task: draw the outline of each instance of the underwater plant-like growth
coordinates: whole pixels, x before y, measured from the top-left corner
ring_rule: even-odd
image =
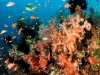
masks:
[[[56,67],[58,72],[57,73],[59,75],[63,74],[66,75],[72,75],[79,74],[77,75],[86,74],[92,74],[99,73],[99,59],[94,56],[93,56],[93,52],[97,49],[99,49],[99,45],[97,45],[97,35],[94,27],[93,29],[92,26],[87,20],[83,18],[80,15],[76,14],[78,15],[71,16],[67,18],[59,25],[59,29],[54,27],[54,24],[50,23],[50,25],[43,29],[41,29],[39,30],[43,33],[37,33],[42,36],[38,38],[42,38],[41,39],[34,42],[35,41],[30,39],[30,37],[27,38],[26,44],[30,45],[30,47],[32,47],[28,54],[22,54],[18,60],[20,60],[19,61],[23,59],[24,62],[28,64],[29,67],[26,67],[30,70],[29,71],[25,73],[30,75],[33,74],[52,74],[54,71],[54,74],[56,74],[56,71],[54,69],[52,72],[50,66],[54,68]],[[16,61],[12,62],[20,68],[15,69],[17,70],[22,67],[21,66],[20,64],[19,66],[15,59],[15,56],[14,59]],[[44,36],[48,38],[46,40],[42,40],[42,39]],[[97,67],[96,70],[92,67]],[[13,54],[9,54],[10,57]],[[94,53],[95,55],[96,53],[96,52]],[[9,62],[8,66],[10,64]],[[29,38],[30,40],[28,40]],[[33,44],[33,48],[32,46]],[[11,53],[10,51],[9,53]],[[17,54],[16,56],[18,56]],[[70,68],[70,72],[69,70]]]
[[[87,18],[86,19],[88,13],[83,12],[81,7],[80,5],[77,5],[74,11],[74,14],[66,17],[62,18],[62,22],[57,23],[57,17],[64,15],[60,13],[56,18],[52,19],[49,21],[47,26],[38,27],[40,26],[40,25],[39,21],[33,21],[35,22],[30,23],[28,20],[18,21],[18,25],[17,26],[19,31],[20,28],[24,29],[20,32],[23,34],[21,43],[17,46],[12,46],[8,53],[8,58],[9,59],[5,60],[6,68],[8,75],[99,75],[100,73],[100,42],[98,36],[99,29],[97,28],[99,23],[97,23],[94,27],[94,25],[96,21],[93,23],[92,23],[96,17],[94,15],[90,14],[91,17]],[[38,23],[38,25],[36,25],[35,29],[31,28],[34,27],[31,25],[36,24]],[[87,9],[85,8],[87,7],[83,8],[83,9]]]

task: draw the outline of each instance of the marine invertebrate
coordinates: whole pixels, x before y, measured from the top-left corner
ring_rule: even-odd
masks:
[[[43,56],[38,56],[40,57],[32,55],[28,54],[29,55],[24,55],[22,58],[30,64],[30,69],[32,72],[36,71],[34,72],[39,73],[42,71],[45,71],[46,70],[46,66],[48,62],[48,59],[47,58]],[[32,71],[32,70],[33,70],[34,71]]]
[[[9,57],[14,58],[16,60],[20,59],[22,55],[23,57],[24,53],[23,53],[19,51],[18,52],[17,46],[13,45],[13,46],[8,52]]]
[[[79,66],[78,67],[78,62],[76,60],[73,64],[68,57],[67,59],[66,56],[62,53],[60,54],[59,55],[59,60],[58,64],[65,69],[61,70],[61,72],[62,72],[66,75],[73,75],[78,74],[78,70]]]
[[[50,24],[47,28],[42,31],[43,32],[43,36],[47,36],[48,38],[45,42],[45,44],[43,44],[42,44],[40,49],[44,50],[45,49],[45,45],[46,43],[48,46],[48,43],[52,45],[50,46],[52,47],[48,48],[50,52],[52,58],[56,61],[58,61],[58,66],[60,66],[61,74],[62,73],[66,74],[65,75],[68,73],[68,74],[68,75],[79,74],[86,74],[82,71],[86,71],[84,72],[89,73],[89,69],[90,65],[89,67],[88,63],[92,64],[86,59],[90,56],[91,56],[92,51],[94,51],[94,50],[99,48],[97,44],[95,43],[97,42],[92,39],[95,38],[95,40],[97,40],[96,35],[94,32],[94,28],[92,28],[91,23],[87,22],[89,21],[85,19],[80,15],[77,14],[73,16],[70,16],[62,22],[59,26],[59,28],[56,28],[54,23],[54,27],[53,24]],[[70,67],[64,64],[68,64],[68,63],[72,65],[76,65],[72,67],[71,68],[74,71],[69,72],[69,74],[67,71],[68,67],[69,69]],[[57,58],[59,58],[64,58],[61,60]],[[93,35],[94,33],[95,35],[95,36]],[[86,70],[83,69],[86,68]],[[85,66],[83,67],[80,66]],[[63,67],[63,70],[61,70],[62,69]]]
[[[75,42],[76,44],[76,39],[80,39],[78,40],[81,41],[84,35],[83,28],[87,28],[85,29],[90,30],[91,29],[91,25],[87,22],[85,21],[83,25],[81,27],[79,24],[82,19],[83,18],[79,19],[81,17],[77,15],[78,16],[72,17],[71,16],[68,20],[70,21],[65,20],[65,22],[64,22],[59,26],[61,27],[60,31],[57,31],[55,28],[51,27],[50,28],[50,33],[49,38],[51,42],[52,40],[52,48],[54,53],[56,53],[56,50],[58,52],[62,52],[63,51],[65,53],[69,52],[70,54],[75,50],[76,50],[75,44],[76,46]]]

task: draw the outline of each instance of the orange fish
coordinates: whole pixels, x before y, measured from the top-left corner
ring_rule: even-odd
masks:
[[[2,66],[0,63],[0,68]]]
[[[31,19],[38,19],[38,16],[31,16]]]
[[[22,27],[21,27],[18,32],[18,35],[20,35],[23,29]]]
[[[89,62],[93,65],[97,65],[98,63],[97,59],[93,58],[95,57],[89,56],[88,58]]]
[[[9,59],[7,59],[4,61],[7,65],[9,63]]]
[[[67,3],[63,6],[66,8],[70,8],[71,6],[71,4]]]
[[[17,23],[13,23],[12,26],[14,28],[16,28],[18,24]]]
[[[25,18],[21,18],[18,20],[25,20]]]
[[[14,69],[15,72],[18,68],[18,65],[16,65]]]
[[[0,60],[3,60],[3,58],[0,58]]]
[[[18,36],[13,36],[12,39],[14,39]]]
[[[15,64],[13,63],[9,63],[7,67],[9,71]]]
[[[10,40],[9,43],[10,43],[14,41]]]
[[[49,52],[47,57],[48,59],[49,61],[50,59],[50,52]]]

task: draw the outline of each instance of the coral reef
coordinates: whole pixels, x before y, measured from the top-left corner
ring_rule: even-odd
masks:
[[[15,61],[16,57],[13,57],[14,59],[13,63],[19,65],[17,61],[18,60],[20,61],[21,59],[26,62],[25,63],[29,65],[29,67],[27,67],[29,71],[30,72],[23,71],[28,75],[28,72],[30,75],[35,74],[54,74],[52,73],[56,74],[61,75],[61,74],[68,75],[74,75],[91,74],[98,74],[99,72],[99,62],[98,57],[95,56],[95,54],[98,54],[94,51],[97,49],[99,49],[99,45],[97,45],[97,35],[95,30],[96,29],[92,27],[91,23],[87,22],[89,21],[85,19],[80,15],[76,14],[74,16],[70,16],[62,21],[64,22],[60,23],[59,28],[56,28],[54,23],[56,22],[54,21],[49,22],[50,25],[44,28],[40,28],[38,34],[39,35],[41,35],[39,40],[34,42],[34,38],[33,38],[30,36],[29,35],[24,43],[25,44],[26,42],[26,45],[19,45],[18,50],[19,48],[22,52],[23,53],[24,51],[25,54],[20,55],[20,54],[17,55],[15,54],[19,52],[12,52],[17,50],[9,51],[9,56],[11,57],[15,55],[21,58],[16,60]],[[57,71],[59,72],[55,73],[56,71],[56,70],[50,71],[51,70],[50,66],[53,67],[57,67]],[[45,40],[40,39],[44,36],[48,38]],[[28,48],[29,49],[24,48],[26,49],[22,48],[26,46],[27,44]],[[96,66],[97,67],[96,70],[92,67]],[[29,51],[26,53],[25,52],[25,51]],[[18,66],[21,67],[21,66],[22,65]],[[17,68],[16,72],[18,70]],[[69,70],[70,68],[70,72]]]
[[[96,21],[93,24],[92,21],[96,18],[97,20],[97,17],[94,16],[95,18],[93,19],[93,13],[91,14],[83,12],[82,10],[87,8],[87,6],[81,6],[82,4],[79,3],[84,3],[84,5],[86,5],[86,0],[80,0],[77,4],[76,1],[78,0],[72,1],[74,0],[70,0],[70,2],[68,3],[75,3],[75,5],[73,4],[75,10],[70,12],[74,13],[74,14],[60,19],[60,21],[62,20],[62,22],[60,22],[57,23],[57,17],[64,16],[64,14],[63,13],[58,14],[58,15],[55,19],[51,19],[48,23],[48,26],[41,25],[40,27],[34,27],[37,29],[32,29],[33,26],[31,25],[30,24],[29,20],[18,21],[18,25],[17,26],[19,31],[20,28],[24,29],[22,31],[23,34],[21,43],[17,46],[12,46],[12,47],[8,52],[8,58],[5,62],[6,66],[6,69],[9,75],[99,75],[100,73],[100,57],[99,59],[100,53],[100,42],[98,38],[98,35],[99,29],[97,28],[99,23],[96,23],[95,27],[94,25]],[[32,24],[36,24],[34,20]],[[90,17],[87,16],[91,15],[90,16]]]

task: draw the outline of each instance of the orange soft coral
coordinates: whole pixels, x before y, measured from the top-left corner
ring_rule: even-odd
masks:
[[[64,75],[74,75],[79,73],[77,73],[78,67],[78,63],[76,62],[72,63],[69,58],[65,58],[67,57],[62,53],[60,54],[59,55],[59,60],[58,65],[62,67],[60,68],[63,68],[62,73],[63,71]]]
[[[39,73],[39,72],[44,71],[45,71],[46,67],[46,66],[48,63],[48,58],[47,58],[43,56],[36,56],[28,54],[29,55],[24,55],[22,58],[27,61],[30,65],[30,69]]]
[[[36,47],[37,51],[39,51],[42,56],[45,56],[44,47],[44,43],[42,41],[38,40],[38,41],[35,47]]]
[[[43,70],[44,72],[46,68],[47,63],[48,65],[48,61],[44,56],[40,56],[39,59],[39,68]]]
[[[81,40],[83,35],[84,35],[83,30],[84,27],[80,26],[79,23],[81,21],[80,16],[74,16],[76,17],[71,17],[68,19],[68,23],[67,20],[60,25],[60,28],[62,28],[58,30],[52,26],[49,27],[49,39],[52,43],[52,49],[53,53],[59,52],[57,53],[62,52],[66,53],[65,54],[69,52],[69,54],[71,54],[75,51],[73,50],[76,50],[76,45],[75,47],[76,43],[76,39],[79,39],[79,42]],[[70,26],[70,27],[67,26],[71,25]]]
[[[39,64],[38,65],[39,60],[38,56],[36,56],[28,54],[29,55],[24,55],[22,58],[27,61],[30,65],[31,69],[35,70]]]

